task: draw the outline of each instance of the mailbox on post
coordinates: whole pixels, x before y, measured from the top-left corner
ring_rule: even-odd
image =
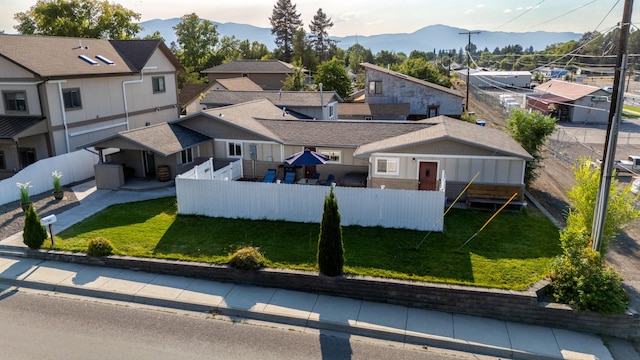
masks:
[[[46,226],[48,225],[51,239],[51,248],[55,247],[55,243],[53,229],[53,225],[57,220],[56,216],[52,214],[42,218],[41,219],[40,221],[41,225]]]

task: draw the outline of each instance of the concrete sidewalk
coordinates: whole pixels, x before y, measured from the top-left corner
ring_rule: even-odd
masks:
[[[598,336],[564,330],[428,310],[271,288],[267,288],[126,270],[53,261],[46,261],[22,257],[24,245],[20,233],[0,241],[0,288],[20,287],[147,304],[193,311],[211,312],[313,328],[335,330],[351,334],[475,353],[505,358],[528,359],[615,359]],[[175,187],[155,189],[148,191],[118,191],[96,190],[93,181],[72,188],[80,201],[79,205],[57,216],[57,222],[54,227],[56,233],[113,204],[137,201],[175,195]],[[627,352],[615,356],[620,359],[637,359],[637,353],[622,340],[617,348]]]
[[[481,354],[503,358],[526,359],[614,359],[599,337],[570,331],[489,319],[330,296],[271,288],[259,287],[101,267],[0,255],[0,288],[21,287],[194,311],[215,313],[319,329],[325,329],[388,340]]]

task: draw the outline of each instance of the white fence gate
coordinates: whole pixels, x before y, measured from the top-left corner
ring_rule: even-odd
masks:
[[[74,152],[40,160],[35,163],[30,165],[11,177],[0,181],[0,204],[5,204],[20,199],[20,193],[16,184],[29,182],[31,186],[29,190],[31,195],[39,194],[44,192],[53,190],[53,181],[52,172],[57,171],[62,172],[61,184],[66,185],[82,181],[94,176],[94,166],[99,160],[98,155],[86,150],[79,150]]]
[[[178,213],[185,215],[202,215],[212,217],[277,220],[297,222],[321,222],[325,196],[330,192],[330,186],[286,184],[232,181],[204,181],[178,176],[175,181],[178,207]],[[442,231],[443,223],[439,220],[444,213],[445,203],[445,193],[441,191],[424,191],[364,188],[335,187],[334,192],[338,203],[342,225],[379,226],[390,228],[401,228],[430,231]]]
[[[231,163],[225,167],[214,172],[214,167],[213,158],[209,158],[206,162],[195,166],[190,170],[182,174],[178,175],[178,177],[194,179],[209,180],[236,180],[242,178],[243,174],[242,158],[236,161]]]

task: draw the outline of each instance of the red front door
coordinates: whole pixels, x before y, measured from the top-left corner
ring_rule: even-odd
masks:
[[[432,190],[432,191],[437,189],[437,162],[420,162],[419,167],[419,178],[418,176],[419,184],[419,190]]]

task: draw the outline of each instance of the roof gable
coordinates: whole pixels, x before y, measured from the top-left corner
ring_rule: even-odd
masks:
[[[0,35],[0,56],[26,69],[37,76],[45,78],[80,76],[94,76],[116,74],[128,74],[140,72],[158,48],[178,70],[182,68],[177,59],[161,40],[114,40],[49,36]]]
[[[293,73],[293,65],[279,60],[236,60],[224,64],[218,65],[202,71],[202,73],[271,73],[288,74]]]
[[[506,132],[488,127],[484,127],[464,121],[442,116],[438,117],[426,120],[423,122],[432,122],[432,126],[426,127],[418,131],[401,135],[393,138],[388,138],[375,143],[369,143],[359,148],[353,155],[357,157],[367,157],[376,152],[387,152],[411,146],[447,139],[485,149],[491,150],[497,154],[501,154],[519,157],[529,161],[533,158],[513,139]]]
[[[201,94],[205,92],[214,85],[211,83],[206,83],[204,84],[184,84],[178,95],[178,101],[181,107],[186,105],[199,98]]]
[[[605,91],[595,86],[580,84],[558,80],[551,80],[535,87],[535,93],[547,93],[562,97],[573,101],[594,93],[598,91]]]
[[[437,84],[422,80],[397,72],[381,67],[368,63],[362,63],[359,65],[368,70],[380,72],[401,79],[423,86],[424,86],[447,93],[451,95],[456,96],[461,98],[465,97],[459,91],[447,88],[443,86]]]
[[[227,90],[234,91],[263,91],[263,89],[257,84],[251,80],[247,77],[237,77],[235,78],[228,78],[218,79],[215,81]]]
[[[161,123],[159,124],[143,127],[121,132],[114,136],[85,146],[106,147],[113,146],[114,143],[122,144],[122,141],[134,145],[136,149],[140,148],[157,153],[163,156],[168,156],[212,139],[207,136],[177,124]],[[118,145],[114,147],[119,147],[123,145]]]
[[[338,102],[343,100],[335,91],[327,91],[322,93],[314,91],[280,91],[274,90],[252,91],[242,91],[216,90],[208,93],[200,103],[215,106],[237,104],[263,99],[268,99],[274,104],[281,107],[312,106],[320,106],[321,97],[325,107],[332,102]]]
[[[14,63],[41,77],[64,77],[82,75],[127,74],[133,71],[125,60],[111,44],[108,40],[99,39],[42,36],[2,35],[0,37],[0,55]],[[99,59],[98,55],[113,63],[111,65]],[[84,56],[87,60],[83,60],[80,56]]]

